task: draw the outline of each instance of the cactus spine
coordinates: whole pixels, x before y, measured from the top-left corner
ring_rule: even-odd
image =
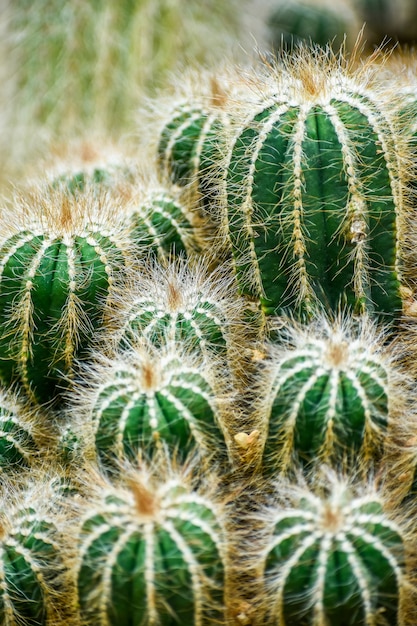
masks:
[[[288,308],[310,312],[319,301],[335,312],[340,305],[347,305],[354,311],[367,310],[391,319],[401,314],[401,254],[399,240],[406,249],[404,227],[403,169],[400,136],[395,132],[393,118],[387,98],[372,89],[365,71],[354,76],[336,64],[332,66],[324,52],[315,51],[310,57],[302,54],[271,73],[258,87],[260,96],[256,105],[240,102],[242,123],[233,134],[224,175],[224,200],[225,230],[228,235],[241,291],[259,300],[265,313],[270,314]]]
[[[131,476],[126,487],[110,487],[102,489],[100,498],[87,504],[79,534],[79,559],[77,569],[77,581],[81,615],[90,626],[128,626],[132,624],[151,626],[158,624],[190,626],[205,626],[221,622],[223,598],[222,588],[224,576],[223,532],[217,508],[211,500],[191,490],[183,480],[175,475],[158,485],[147,477]]]
[[[306,463],[317,461],[340,464],[345,461],[356,466],[360,460],[366,463],[380,459],[390,424],[406,409],[402,394],[407,387],[406,377],[395,364],[395,354],[384,345],[385,338],[369,320],[364,319],[356,324],[347,321],[331,322],[322,319],[308,326],[288,328],[284,341],[278,346],[271,345],[269,362],[266,368],[268,384],[259,386],[263,414],[267,420],[264,460],[265,466],[271,470],[287,469],[297,460]]]
[[[402,624],[406,583],[405,535],[403,529],[385,513],[380,497],[375,493],[355,494],[345,481],[339,480],[324,495],[307,490],[297,491],[292,484],[293,503],[271,514],[272,533],[263,557],[263,566],[268,588],[268,600],[272,624],[283,626],[368,626]]]

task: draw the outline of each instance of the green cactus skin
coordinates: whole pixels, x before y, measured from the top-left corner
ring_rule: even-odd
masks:
[[[41,439],[44,446],[46,441],[44,433],[41,434],[41,429],[37,422],[36,417],[26,404],[16,396],[7,391],[0,389],[0,474],[7,473],[11,470],[30,467],[39,457],[41,448],[40,445]]]
[[[222,144],[221,139],[223,128],[226,122],[219,109],[214,108],[211,110],[197,104],[182,103],[172,112],[172,116],[161,131],[157,150],[158,154],[160,172],[163,178],[183,187],[195,184],[199,195],[203,200],[209,200],[213,192],[210,182],[210,173],[222,157]]]
[[[322,6],[297,1],[293,2],[278,3],[269,17],[268,24],[273,45],[276,50],[282,47],[291,48],[299,42],[312,42],[322,46],[330,44],[335,48],[339,47],[342,43],[344,35],[351,30],[352,25],[349,21],[349,14],[345,15],[340,10],[340,6]]]
[[[244,304],[237,294],[233,278],[229,276],[220,268],[214,270],[209,274],[206,264],[201,260],[192,266],[179,257],[167,265],[149,264],[147,272],[135,273],[130,277],[126,286],[122,286],[116,300],[117,307],[108,313],[112,318],[110,324],[114,329],[114,339],[119,349],[124,349],[135,343],[142,337],[157,347],[161,347],[172,342],[176,342],[210,357],[214,355],[224,358],[232,348],[241,328],[242,309]]]
[[[3,498],[0,507],[0,623],[4,626],[43,626],[57,624],[57,601],[61,602],[65,587],[61,587],[63,574],[62,548],[56,526],[50,515],[46,515],[23,500],[18,505],[8,494]],[[48,496],[44,488],[43,499]]]
[[[223,623],[222,618],[224,563],[222,528],[213,502],[186,487],[178,478],[173,477],[158,487],[132,479],[128,489],[103,490],[100,502],[91,504],[84,517],[79,537],[77,577],[81,615],[90,626],[129,626],[133,624],[175,626],[206,626]]]
[[[407,387],[398,368],[384,345],[384,335],[378,336],[375,326],[368,322],[357,328],[348,324],[315,323],[309,327],[289,329],[285,345],[271,346],[270,361],[265,367],[268,384],[260,387],[259,391],[265,398],[267,422],[264,455],[264,466],[270,470],[287,469],[296,461],[309,464],[318,461],[342,465],[346,463],[357,468],[359,461],[366,463],[377,461],[381,456],[390,424],[395,418],[393,414],[403,403],[401,396]]]
[[[148,249],[154,253],[160,262],[166,262],[171,258],[177,255],[187,256],[199,252],[198,233],[198,222],[196,212],[187,206],[174,191],[170,192],[161,188],[148,190],[137,202],[133,201],[128,212],[133,235],[135,239],[147,245]]]
[[[370,89],[363,78],[350,76],[342,69],[330,66],[325,54],[317,52],[309,59],[300,55],[291,66],[270,75],[259,87],[260,97],[257,106],[240,104],[247,118],[232,137],[224,178],[224,206],[226,234],[229,238],[241,292],[259,300],[266,315],[287,309],[308,312],[319,302],[334,312],[342,305],[357,311],[367,310],[391,319],[401,314],[401,256],[399,246],[403,232],[404,207],[400,139],[395,132],[387,97]]]
[[[403,534],[400,526],[385,514],[379,497],[373,493],[354,497],[344,483],[336,485],[330,494],[324,497],[305,490],[293,505],[275,511],[271,518],[273,531],[264,555],[264,569],[268,590],[268,603],[271,609],[271,625],[289,626],[369,626],[403,624],[401,614],[403,610],[402,595],[405,589],[406,563]],[[295,492],[293,484],[290,489]]]
[[[57,386],[65,384],[65,377],[70,376],[74,358],[81,355],[91,339],[94,330],[103,325],[103,305],[111,296],[115,276],[132,261],[128,251],[133,245],[117,211],[95,200],[89,205],[86,199],[76,201],[65,195],[51,193],[37,211],[23,205],[16,207],[16,213],[8,217],[9,223],[3,225],[0,247],[0,354],[0,376],[6,384],[18,380],[35,402],[49,401],[57,392]]]
[[[176,347],[164,354],[137,348],[97,365],[95,371],[78,391],[79,401],[75,400],[75,413],[84,404],[82,424],[92,423],[97,454],[104,466],[113,468],[117,461],[122,462],[125,457],[134,460],[143,449],[150,457],[165,445],[179,459],[184,460],[188,455],[195,451],[205,464],[208,459],[224,460],[226,455],[226,444],[222,424],[222,416],[215,393],[215,384],[211,381],[212,373],[208,364],[194,363]]]

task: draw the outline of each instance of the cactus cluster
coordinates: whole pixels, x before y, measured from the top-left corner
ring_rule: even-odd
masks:
[[[391,71],[376,54],[357,62],[327,48],[301,48],[255,66],[196,75],[184,77],[178,98],[158,96],[144,114],[147,128],[135,131],[141,141],[114,162],[86,149],[83,160],[28,177],[5,202],[0,218],[0,622],[1,626],[370,626],[416,626],[417,412],[415,230],[413,179],[417,87],[412,72],[405,72],[396,95]]]

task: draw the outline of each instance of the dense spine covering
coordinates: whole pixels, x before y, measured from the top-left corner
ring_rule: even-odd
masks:
[[[380,497],[375,493],[355,494],[344,481],[338,481],[322,494],[307,490],[299,490],[291,486],[292,504],[271,512],[271,534],[262,560],[267,588],[267,602],[271,619],[268,623],[283,626],[369,626],[402,624],[406,583],[406,561],[404,533],[402,527],[385,513]]]
[[[2,234],[0,244],[0,352],[0,375],[5,384],[18,380],[35,401],[47,401],[56,394],[58,385],[65,385],[65,377],[70,376],[74,359],[87,347],[93,332],[103,324],[103,305],[111,296],[116,275],[132,262],[131,253],[133,243],[123,222],[119,206],[108,206],[105,202],[89,195],[75,199],[64,193],[49,191],[32,200],[28,200],[16,205],[2,220]]]
[[[80,430],[88,433],[88,425],[92,427],[96,453],[105,467],[113,467],[127,458],[134,459],[143,452],[147,456],[152,456],[166,446],[175,457],[184,461],[190,453],[196,453],[205,466],[216,459],[224,461],[227,457],[226,441],[220,404],[215,392],[213,370],[207,362],[196,362],[186,355],[181,355],[180,348],[171,346],[171,350],[158,352],[138,347],[125,352],[114,359],[102,360],[87,377],[86,384],[79,387],[72,411],[77,414],[81,409]],[[86,435],[80,435],[81,439],[86,439]]]
[[[365,319],[356,324],[345,322],[330,322],[322,319],[306,327],[289,327],[281,345],[271,345],[263,381],[259,386],[258,393],[266,420],[266,435],[264,453],[264,464],[269,471],[286,470],[297,461],[308,464],[319,461],[339,465],[347,463],[352,467],[380,459],[392,423],[406,406],[401,396],[407,385],[406,376],[395,362],[394,353],[384,344],[385,338],[370,321]]]
[[[259,87],[260,96],[256,105],[240,102],[242,125],[237,125],[231,140],[227,165],[224,175],[224,203],[225,231],[229,239],[241,292],[259,300],[265,313],[270,314],[288,308],[309,313],[320,302],[332,310],[346,305],[356,312],[370,311],[389,319],[401,315],[401,254],[399,241],[407,248],[402,230],[404,221],[403,168],[400,136],[396,133],[388,99],[383,93],[371,89],[365,71],[355,77],[336,64],[332,67],[326,54],[317,51],[311,57],[301,56],[272,72]]]
[[[56,523],[51,514],[45,511],[39,497],[49,500],[48,504],[54,501],[45,484],[41,485],[44,493],[10,494],[5,490],[2,496],[0,507],[0,623],[4,626],[44,626],[58,623],[59,604],[71,601],[70,595],[65,595],[68,591],[65,585],[62,545]]]
[[[149,478],[131,477],[127,487],[102,487],[100,498],[86,502],[87,509],[84,513],[78,539],[77,583],[81,616],[90,626],[129,626],[134,623],[149,626],[160,624],[168,626],[205,626],[222,623],[223,588],[225,562],[222,525],[217,505],[205,496],[194,491],[179,477],[174,475],[159,484]]]

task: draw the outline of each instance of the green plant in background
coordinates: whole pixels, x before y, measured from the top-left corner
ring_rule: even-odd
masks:
[[[127,626],[131,624],[165,624],[169,626],[201,626],[223,622],[223,590],[226,562],[222,513],[217,504],[210,498],[193,490],[184,478],[176,474],[160,479],[151,474],[134,474],[128,469],[120,485],[108,484],[83,503],[77,540],[79,548],[76,569],[79,604],[84,622],[94,626]]]

